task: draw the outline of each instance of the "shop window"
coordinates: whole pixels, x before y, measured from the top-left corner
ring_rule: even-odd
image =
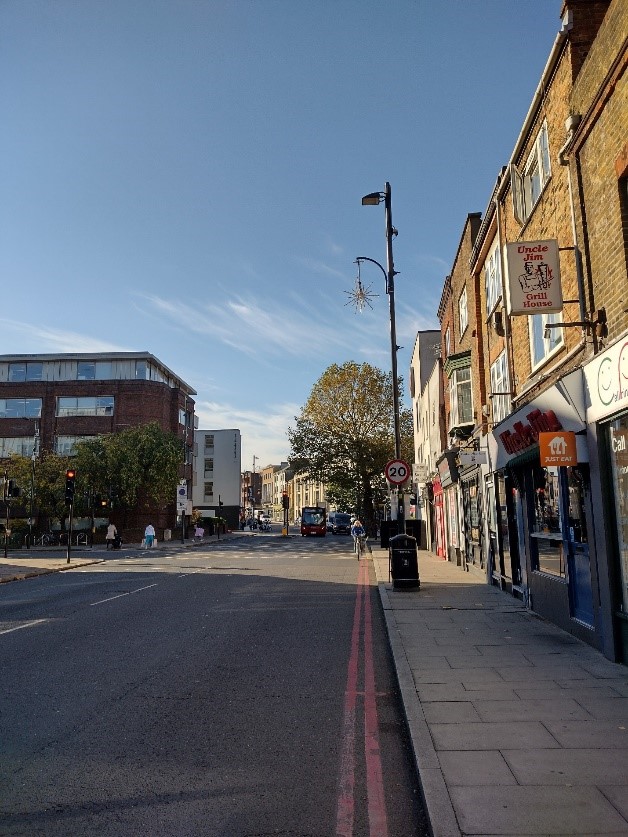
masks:
[[[560,508],[559,469],[555,467],[545,468],[538,466],[532,470],[533,496],[532,525],[531,527],[532,557],[534,568],[540,571],[561,577],[566,577],[566,564],[563,544]]]
[[[620,607],[623,612],[628,614],[628,415],[624,415],[612,423],[608,429],[609,439],[609,444],[615,513],[616,544],[621,582],[621,594]]]

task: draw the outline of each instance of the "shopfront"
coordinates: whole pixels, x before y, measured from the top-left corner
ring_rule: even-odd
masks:
[[[600,644],[593,593],[594,585],[590,536],[592,516],[590,471],[586,434],[582,370],[575,370],[494,428],[492,443],[493,476],[496,499],[496,529],[499,541],[499,559],[493,570],[494,581],[524,599],[530,608],[545,618],[593,645]],[[550,450],[541,449],[539,441],[552,445]],[[567,442],[574,446],[567,456]]]
[[[463,547],[463,558],[465,566],[473,566],[484,570],[485,564],[483,546],[483,513],[482,490],[480,480],[480,467],[472,467],[466,470],[460,467],[460,485],[462,501],[464,542]]]
[[[443,505],[446,535],[446,559],[461,566],[463,558],[461,547],[459,489],[458,491],[459,474],[456,462],[458,454],[458,449],[449,449],[443,453],[436,463],[443,491]]]
[[[437,554],[440,558],[446,558],[445,524],[444,505],[444,495],[440,477],[434,477],[431,486],[431,509],[430,522],[431,520],[430,532],[431,550]]]
[[[606,544],[606,550],[603,579],[609,579],[600,585],[602,606],[608,605],[608,623],[611,642],[604,650],[608,657],[628,664],[628,340],[624,339],[600,354],[584,368],[587,414],[592,455],[592,469],[599,480],[599,491],[595,492],[594,505],[597,538]]]

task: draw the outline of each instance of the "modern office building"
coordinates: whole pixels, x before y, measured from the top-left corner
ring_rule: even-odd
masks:
[[[115,352],[107,353],[33,354],[0,355],[0,459],[14,454],[32,456],[36,440],[38,453],[48,451],[72,457],[77,442],[154,422],[164,430],[180,436],[185,455],[182,459],[180,478],[189,482],[192,476],[192,463],[195,391],[160,360],[148,352]],[[144,526],[149,515],[157,530],[173,527],[176,519],[176,496],[167,507],[146,508],[136,515],[129,509],[126,523],[131,528]]]

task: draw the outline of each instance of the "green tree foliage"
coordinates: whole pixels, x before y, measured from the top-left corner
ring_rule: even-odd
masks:
[[[392,376],[366,363],[360,364],[349,361],[340,366],[335,364],[328,368],[314,386],[306,404],[296,418],[296,426],[287,433],[291,446],[290,463],[296,473],[307,473],[329,485],[330,497],[344,505],[349,497],[353,498],[352,506],[357,506],[357,511],[368,519],[372,518],[374,493],[378,492],[383,481],[383,472],[386,462],[394,457],[394,433]],[[412,445],[412,422],[410,410],[403,410],[401,415],[402,455],[411,457]],[[402,394],[402,382],[400,378],[399,385]]]
[[[65,498],[66,471],[70,468],[76,469],[74,512],[76,516],[91,514],[94,496],[115,497],[114,506],[134,508],[139,502],[165,504],[174,501],[183,455],[182,441],[174,434],[162,430],[156,422],[128,429],[116,434],[102,436],[79,443],[76,455],[70,458],[46,452],[36,459],[34,468],[30,457],[12,456],[5,465],[9,478],[15,480],[21,489],[21,497],[13,503],[15,507],[21,507],[28,513],[30,509],[31,486],[34,487],[33,505],[35,512],[40,519],[64,521],[68,514]]]
[[[97,495],[108,497],[113,495],[117,504],[127,508],[135,507],[141,500],[165,504],[174,501],[179,477],[179,468],[183,460],[183,442],[174,434],[163,430],[154,422],[79,443],[73,463],[77,469],[77,483],[84,491],[88,486]]]
[[[16,506],[21,505],[28,513],[30,509],[31,495],[31,485],[34,489],[33,504],[40,516],[49,520],[56,519],[63,520],[67,514],[67,508],[65,504],[65,481],[66,471],[71,465],[71,460],[67,457],[48,452],[44,452],[36,461],[34,470],[32,459],[28,457],[13,455],[6,466],[10,478],[16,481],[21,491],[19,502]]]

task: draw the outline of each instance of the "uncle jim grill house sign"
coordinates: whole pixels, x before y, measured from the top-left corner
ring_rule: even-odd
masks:
[[[508,278],[508,315],[529,315],[562,311],[563,303],[560,275],[558,242],[554,239],[528,242],[512,242],[506,244],[506,267]]]

